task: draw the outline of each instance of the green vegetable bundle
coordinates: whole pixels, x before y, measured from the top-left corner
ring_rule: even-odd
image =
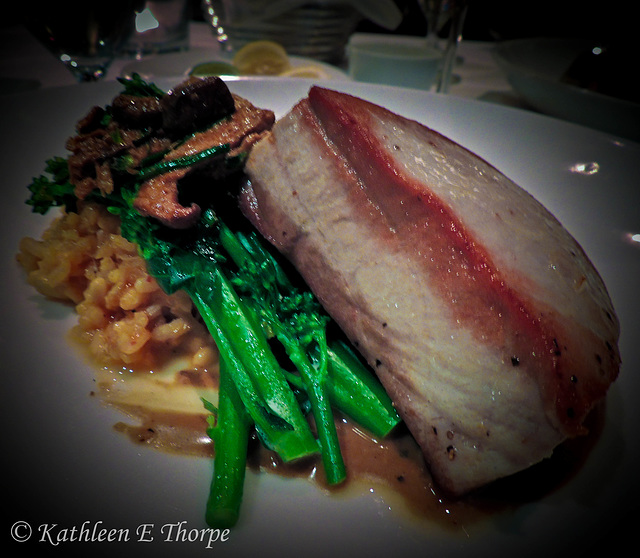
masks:
[[[235,228],[221,220],[221,210],[214,202],[204,206],[199,222],[189,230],[174,230],[138,213],[133,204],[140,185],[151,177],[210,158],[225,158],[231,173],[241,172],[243,159],[228,157],[229,146],[221,145],[194,156],[165,163],[161,160],[143,162],[139,168],[127,169],[126,177],[111,194],[105,195],[94,189],[86,200],[104,204],[121,219],[121,235],[137,245],[150,273],[167,293],[183,290],[188,293],[221,352],[218,407],[205,400],[204,405],[211,413],[209,433],[215,445],[214,474],[206,512],[206,522],[213,527],[229,527],[238,522],[246,467],[248,441],[253,430],[265,446],[286,462],[320,454],[328,483],[337,484],[345,480],[346,472],[337,436],[333,410],[338,409],[377,436],[386,436],[399,422],[398,415],[378,381],[342,341],[331,340],[327,332],[329,320],[312,294],[304,287],[298,288],[285,272],[285,266],[248,225]],[[33,211],[44,214],[53,206],[63,206],[69,211],[75,211],[77,202],[65,158],[55,158],[47,161],[46,174],[35,179],[30,187]],[[131,81],[122,80],[130,93],[133,88],[159,95],[163,92],[136,79]]]

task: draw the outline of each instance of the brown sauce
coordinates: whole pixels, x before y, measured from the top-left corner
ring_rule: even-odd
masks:
[[[292,464],[283,464],[274,453],[264,449],[255,438],[250,445],[248,467],[255,472],[307,479],[335,497],[347,497],[373,491],[381,495],[385,502],[410,520],[439,526],[449,531],[464,533],[468,527],[480,524],[497,514],[514,510],[524,504],[538,500],[569,480],[584,461],[601,430],[604,413],[601,407],[589,416],[591,435],[568,441],[559,447],[552,458],[519,474],[497,482],[464,498],[449,499],[442,495],[433,482],[423,460],[419,447],[403,425],[385,439],[377,440],[347,419],[338,416],[336,421],[348,475],[348,480],[339,487],[329,487],[325,482],[319,460],[311,459]],[[129,437],[134,443],[173,453],[209,458],[214,456],[213,444],[206,433],[207,421],[204,409],[188,403],[185,410],[165,410],[161,401],[155,408],[143,400],[122,402],[118,396],[114,398],[110,386],[116,373],[103,369],[98,378],[96,395],[104,402],[117,408],[129,417],[131,422],[123,420],[114,425],[115,430]],[[163,388],[169,398],[175,392],[179,400],[189,387],[201,389],[215,384],[208,371],[190,371],[178,370]],[[145,383],[144,372],[137,372],[135,380]],[[150,383],[156,380],[147,373],[146,378]]]
[[[214,454],[212,441],[206,433],[207,419],[205,415],[191,414],[173,412],[149,411],[140,406],[119,405],[120,410],[136,421],[136,425],[123,421],[115,423],[114,428],[117,432],[125,434],[131,441],[137,444],[143,444],[167,452],[192,456],[212,458]]]

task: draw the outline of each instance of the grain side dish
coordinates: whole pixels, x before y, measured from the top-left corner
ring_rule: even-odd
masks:
[[[165,293],[147,271],[146,266],[135,245],[122,237],[119,231],[120,219],[99,205],[88,203],[77,213],[66,213],[56,219],[43,234],[42,239],[23,238],[17,259],[26,272],[28,282],[44,296],[74,305],[78,318],[78,327],[92,357],[98,362],[131,367],[158,367],[170,358],[183,357],[196,369],[213,369],[218,359],[217,349],[186,293],[179,291],[170,295]]]

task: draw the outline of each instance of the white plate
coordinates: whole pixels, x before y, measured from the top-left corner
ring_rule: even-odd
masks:
[[[76,320],[70,309],[41,299],[26,283],[13,257],[20,237],[39,234],[49,220],[32,214],[24,203],[31,178],[42,171],[45,158],[64,153],[64,142],[78,117],[93,105],[106,103],[120,90],[117,83],[91,84],[6,97],[0,109],[5,135],[2,163],[4,198],[0,210],[2,272],[0,341],[2,348],[4,507],[11,523],[23,520],[32,523],[33,539],[41,538],[40,525],[56,523],[59,529],[83,526],[129,529],[130,541],[116,546],[124,556],[152,555],[217,556],[341,556],[357,547],[356,556],[486,556],[504,551],[511,556],[555,556],[559,548],[576,556],[602,539],[610,551],[636,528],[627,531],[629,515],[638,509],[638,452],[640,343],[637,338],[640,327],[640,242],[633,242],[630,235],[640,233],[640,146],[567,123],[513,109],[421,92],[339,81],[335,86],[421,121],[477,152],[545,203],[579,240],[605,279],[622,322],[622,376],[610,391],[606,425],[598,443],[581,470],[565,485],[538,500],[523,504],[481,526],[468,525],[467,536],[451,535],[434,528],[417,527],[376,491],[351,498],[327,496],[306,482],[252,474],[248,477],[242,520],[227,542],[206,550],[202,542],[169,542],[166,524],[184,522],[187,529],[201,529],[211,469],[209,460],[168,456],[133,444],[111,429],[121,416],[104,408],[88,394],[94,388],[92,371],[65,342],[66,332]],[[273,79],[231,82],[231,88],[260,106],[271,107],[280,116],[308,91],[310,81]],[[135,530],[146,523],[154,543],[140,543]],[[42,556],[54,549],[48,541],[35,545]],[[113,551],[116,547],[94,543],[92,552]]]
[[[135,72],[139,74],[142,78],[147,80],[167,78],[179,78],[188,76],[191,69],[198,64],[206,62],[219,61],[230,61],[217,49],[196,48],[183,52],[173,53],[149,56],[138,61],[133,61],[125,65],[120,72],[120,76],[129,77]],[[291,55],[289,58],[292,68],[296,69],[311,65],[320,67],[330,80],[351,80],[347,73],[332,65],[322,62],[303,57]]]

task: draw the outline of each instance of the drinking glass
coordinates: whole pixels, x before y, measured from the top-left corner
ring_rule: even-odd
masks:
[[[29,10],[25,17],[25,25],[34,36],[67,67],[79,82],[94,81],[101,79],[106,73],[118,50],[133,30],[134,13],[138,2],[134,0],[33,0],[29,5]]]
[[[135,30],[130,35],[122,50],[124,54],[140,59],[146,55],[183,51],[189,48],[189,24],[191,13],[191,0],[140,0],[135,19]]]

